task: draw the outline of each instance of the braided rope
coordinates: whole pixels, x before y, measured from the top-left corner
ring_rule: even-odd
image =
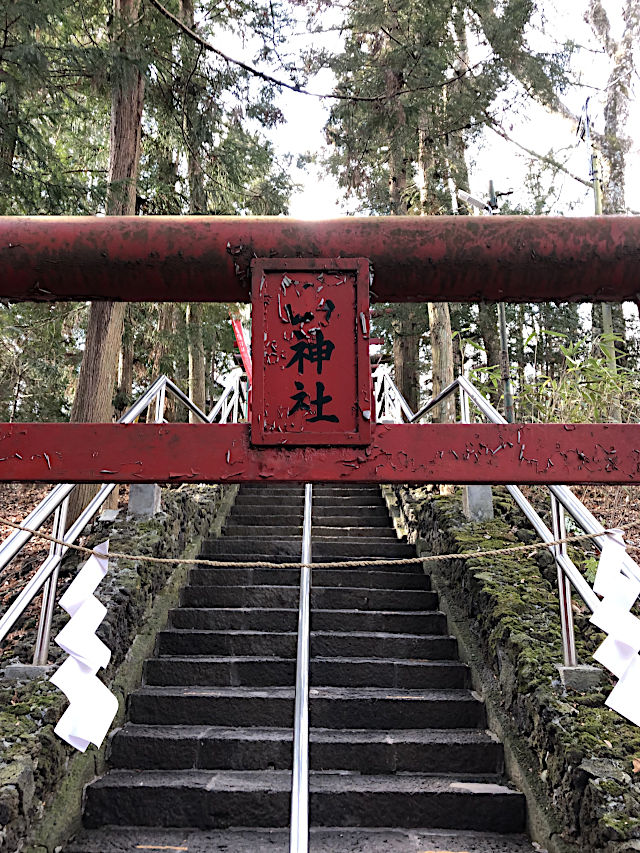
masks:
[[[536,552],[558,545],[568,544],[595,539],[614,530],[628,531],[640,527],[640,520],[606,529],[601,533],[586,533],[558,539],[549,542],[517,545],[502,548],[405,558],[370,558],[325,562],[312,562],[312,569],[327,568],[342,568],[421,564],[443,560],[462,559],[480,556],[485,557],[527,552]],[[164,558],[147,555],[110,552],[109,559],[116,559],[151,562],[158,564],[183,564],[207,567],[228,568],[300,568],[301,563],[297,561],[280,562],[251,560],[242,561],[216,560],[197,558]],[[90,548],[71,543],[40,531],[25,527],[0,516],[0,523],[31,534],[52,543],[89,555],[93,555],[104,559],[104,555]]]

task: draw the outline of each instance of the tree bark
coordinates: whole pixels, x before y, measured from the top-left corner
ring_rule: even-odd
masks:
[[[191,399],[200,409],[204,411],[206,404],[205,377],[205,354],[203,340],[203,308],[202,303],[190,303],[186,310],[186,319],[188,338],[189,384],[189,395]],[[189,421],[193,423],[200,422],[194,412],[189,412]]]
[[[415,306],[407,303],[401,303],[394,306],[394,320],[393,324],[394,334],[393,348],[395,380],[397,386],[405,398],[411,409],[415,411],[419,406],[419,344],[421,336],[421,331]]]
[[[0,180],[7,180],[12,172],[18,138],[19,106],[18,98],[11,92],[0,98]]]
[[[417,319],[415,306],[403,303],[394,306],[394,338],[393,347],[395,380],[397,386],[413,410],[417,409],[419,402],[419,345],[421,333]],[[386,81],[386,89],[393,121],[393,130],[390,136],[388,156],[389,178],[389,199],[391,214],[396,215],[408,215],[407,195],[407,158],[404,151],[404,142],[402,138],[406,125],[406,117],[403,105],[397,94],[402,88],[402,73],[388,68],[385,73]]]
[[[134,215],[141,136],[141,123],[144,95],[144,78],[131,58],[135,55],[135,26],[141,0],[114,0],[113,10],[114,28],[113,41],[115,56],[112,71],[112,97],[110,139],[110,153],[106,215]],[[92,302],[89,314],[86,343],[70,420],[74,422],[98,422],[111,420],[113,413],[113,396],[126,304],[110,302]],[[73,521],[97,490],[96,485],[84,484],[73,490],[69,509],[69,520]]]
[[[134,332],[131,305],[126,306],[122,339],[119,357],[116,401],[116,413],[119,418],[130,406],[132,402],[134,356]]]
[[[444,388],[453,382],[454,378],[452,336],[449,308],[448,303],[429,303],[429,315],[432,356],[432,392],[435,397]],[[449,395],[434,411],[433,420],[438,423],[454,423],[456,418],[455,396]]]
[[[478,322],[478,329],[482,338],[485,350],[486,362],[488,368],[500,366],[500,351],[501,353],[498,325],[497,311],[494,303],[480,302],[478,306],[479,311]],[[490,394],[491,399],[494,405],[498,405],[500,394],[499,390],[492,390]]]
[[[606,11],[599,0],[591,0],[588,12],[588,19],[594,32],[612,61],[613,66],[607,82],[604,115],[605,123],[603,136],[598,140],[607,174],[603,197],[603,214],[626,214],[625,185],[626,156],[632,143],[625,134],[628,121],[634,69],[634,52],[640,37],[640,4],[635,0],[627,0],[623,14],[625,24],[622,36],[618,42],[611,37],[610,24]]]

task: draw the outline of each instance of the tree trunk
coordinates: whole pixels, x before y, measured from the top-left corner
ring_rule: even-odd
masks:
[[[395,380],[397,386],[413,410],[417,409],[419,402],[419,345],[421,333],[416,316],[416,308],[412,305],[404,303],[395,306],[393,327],[394,331],[393,351]],[[404,152],[404,142],[402,138],[406,124],[404,108],[397,94],[402,89],[402,74],[391,69],[386,70],[386,88],[393,119],[394,131],[389,141],[388,161],[389,173],[389,198],[391,213],[395,215],[408,215],[407,197],[407,158]]]
[[[19,109],[19,102],[17,96],[12,93],[8,93],[0,99],[0,181],[8,180],[12,172],[18,137]]]
[[[119,418],[132,404],[133,375],[134,359],[134,332],[131,305],[127,305],[125,313],[121,346],[119,357],[117,381],[116,406],[116,414]]]
[[[421,331],[414,304],[402,303],[394,306],[394,321],[393,325],[394,333],[393,349],[395,381],[397,386],[405,398],[410,408],[414,411],[419,407],[419,346]]]
[[[452,335],[449,308],[448,303],[428,303],[432,357],[432,392],[435,397],[438,393],[454,381]],[[456,418],[455,396],[449,395],[434,411],[433,420],[438,423],[454,423]]]
[[[480,302],[478,305],[479,312],[478,321],[478,328],[483,341],[485,350],[486,362],[488,368],[499,367],[500,363],[500,353],[501,351],[498,324],[497,311],[494,303]],[[499,390],[493,389],[490,393],[490,397],[494,405],[498,406],[500,395]]]
[[[192,303],[187,306],[186,313],[186,319],[188,338],[189,382],[189,395],[191,399],[203,412],[206,406],[205,391],[205,354],[203,340],[203,310],[202,303]],[[198,417],[190,411],[188,420],[192,423],[200,422]]]
[[[598,141],[606,167],[607,175],[603,197],[603,214],[626,214],[625,185],[626,156],[632,143],[625,134],[628,121],[634,71],[634,51],[640,37],[640,4],[635,0],[627,0],[623,14],[624,30],[619,42],[612,39],[608,16],[600,0],[591,0],[588,12],[588,20],[613,64],[606,88],[606,99],[604,113],[605,124],[603,136]]]
[[[140,0],[114,0],[113,10],[114,26],[113,42],[116,53],[112,69],[112,99],[110,141],[110,153],[106,215],[135,215],[137,173],[140,155],[141,123],[144,94],[144,79],[131,57],[135,56],[135,25],[138,14]],[[113,413],[112,403],[126,304],[110,302],[92,302],[89,314],[86,343],[71,415],[71,422],[98,422],[111,420]],[[69,510],[69,520],[73,521],[97,490],[96,485],[82,484],[72,493]]]
[[[176,329],[176,319],[177,307],[175,303],[161,303],[157,305],[158,317],[156,328],[156,338],[152,353],[153,376],[154,380],[162,375],[166,375],[175,380],[175,366],[172,357],[169,353],[169,343],[175,335]],[[167,395],[165,402],[165,410],[164,415],[167,421],[175,421],[175,398],[171,395]]]

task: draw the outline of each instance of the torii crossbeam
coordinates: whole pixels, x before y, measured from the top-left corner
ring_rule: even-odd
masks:
[[[505,217],[376,217],[304,222],[284,218],[168,217],[6,218],[0,218],[0,297],[11,300],[249,301],[251,261],[256,258],[331,259],[336,269],[343,258],[369,259],[373,274],[372,301],[619,301],[640,299],[640,217],[569,218]],[[640,426],[612,424],[566,425],[373,425],[349,446],[290,446],[252,442],[251,425],[163,424],[13,424],[0,424],[0,480],[60,482],[163,482],[322,481],[576,484],[588,482],[631,483],[640,482]],[[312,401],[300,381],[297,408]]]

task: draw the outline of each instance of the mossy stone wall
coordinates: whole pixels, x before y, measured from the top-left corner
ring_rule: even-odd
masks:
[[[428,566],[445,609],[474,670],[476,687],[484,693],[490,715],[506,743],[513,775],[528,796],[534,838],[553,851],[573,850],[627,853],[640,850],[640,729],[605,707],[604,701],[613,684],[605,673],[602,690],[590,693],[564,692],[556,666],[562,662],[561,638],[554,561],[547,550],[531,554],[516,553],[512,556],[482,557],[482,551],[535,540],[535,535],[504,489],[494,489],[495,521],[472,525],[463,517],[460,496],[443,497],[423,489],[387,488],[387,498],[411,540],[415,541],[421,554],[474,553],[471,558],[446,560]],[[573,601],[579,662],[593,663],[591,655],[603,638],[588,622],[586,610],[576,595]]]
[[[53,730],[68,701],[45,677],[20,683],[0,679],[0,853],[55,853],[80,827],[83,787],[104,770],[106,741],[100,750],[92,746],[82,755],[54,735]],[[111,559],[108,574],[95,594],[107,606],[107,614],[97,633],[113,651],[109,667],[98,674],[119,699],[119,711],[113,726],[122,724],[126,695],[140,683],[144,660],[153,653],[157,631],[164,626],[169,608],[175,605],[188,571],[188,566]],[[162,557],[196,557],[203,538],[217,536],[235,496],[236,486],[209,486],[184,486],[163,491],[163,512],[146,522],[121,519],[110,525],[96,524],[88,543],[90,547],[109,537],[110,551]],[[74,578],[80,559],[73,553],[61,569],[60,592]],[[17,649],[22,663],[31,660],[35,635],[29,635]],[[52,637],[59,631],[68,617],[58,608],[55,616]],[[52,643],[50,660],[61,661],[65,654]]]

